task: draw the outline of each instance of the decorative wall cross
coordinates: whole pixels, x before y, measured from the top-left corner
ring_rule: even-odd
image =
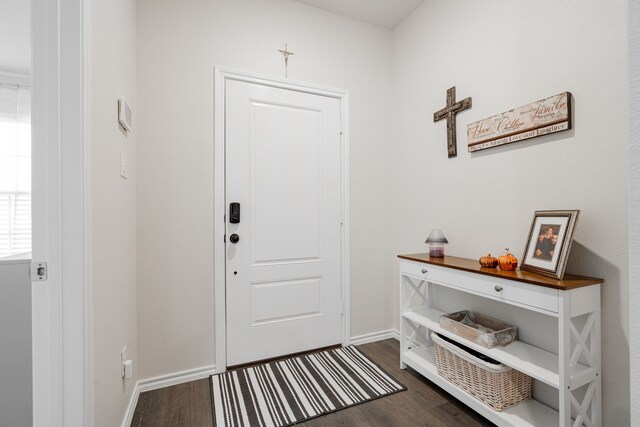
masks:
[[[293,52],[289,52],[288,49],[287,44],[285,44],[285,49],[283,50],[277,50],[284,56],[285,68],[285,76],[287,79],[288,75],[288,59],[290,55],[294,55],[294,53]]]
[[[457,102],[455,101],[456,95],[456,90],[455,86],[447,90],[447,100],[446,107],[434,113],[434,122],[436,122],[446,118],[447,122],[447,140],[448,156],[449,158],[457,156],[456,120],[456,114],[464,110],[471,108],[472,104],[472,98],[469,97]]]

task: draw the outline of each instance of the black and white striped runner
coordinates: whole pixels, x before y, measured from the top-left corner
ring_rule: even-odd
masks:
[[[353,346],[336,349],[224,373],[211,377],[214,422],[216,427],[239,426],[249,427],[287,426],[397,392],[407,389],[365,356]]]

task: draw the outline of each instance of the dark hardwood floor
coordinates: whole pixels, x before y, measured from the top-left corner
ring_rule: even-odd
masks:
[[[309,427],[360,426],[449,426],[461,427],[470,426],[489,426],[493,425],[432,383],[411,369],[399,370],[399,342],[393,339],[358,346],[362,351],[403,384],[407,386],[408,390],[313,419],[298,425]],[[131,427],[202,427],[213,426],[209,378],[143,393],[139,397]]]

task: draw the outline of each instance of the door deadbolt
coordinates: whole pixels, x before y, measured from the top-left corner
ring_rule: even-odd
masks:
[[[235,234],[231,234],[229,238],[230,242],[236,244],[240,239],[239,235],[234,233]]]
[[[236,202],[231,202],[229,208],[229,221],[230,223],[235,224],[240,223],[240,203]]]

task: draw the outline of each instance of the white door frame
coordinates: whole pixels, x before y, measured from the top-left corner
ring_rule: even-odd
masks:
[[[631,426],[640,427],[640,406],[632,404],[640,399],[640,363],[637,356],[640,351],[640,291],[637,286],[640,280],[640,175],[637,170],[640,165],[640,30],[636,24],[640,18],[640,4],[635,0],[629,0],[628,26],[629,30],[629,82],[631,98],[630,104],[629,161],[628,177],[629,189],[629,282],[629,342],[630,378]]]
[[[215,76],[214,111],[215,120],[214,139],[214,300],[215,307],[214,344],[216,373],[224,372],[227,366],[226,347],[226,269],[225,220],[226,207],[225,200],[225,96],[226,80],[234,80],[335,98],[340,100],[342,132],[341,137],[341,192],[342,226],[341,232],[342,258],[341,274],[342,282],[342,346],[350,345],[350,244],[349,211],[349,154],[348,91],[283,79],[222,67],[216,67],[214,72]]]
[[[90,155],[89,108],[90,0],[31,0],[32,66],[32,150],[33,261],[48,262],[48,280],[32,283],[33,405],[33,425],[57,427],[93,426],[92,389],[92,349],[90,250]]]

